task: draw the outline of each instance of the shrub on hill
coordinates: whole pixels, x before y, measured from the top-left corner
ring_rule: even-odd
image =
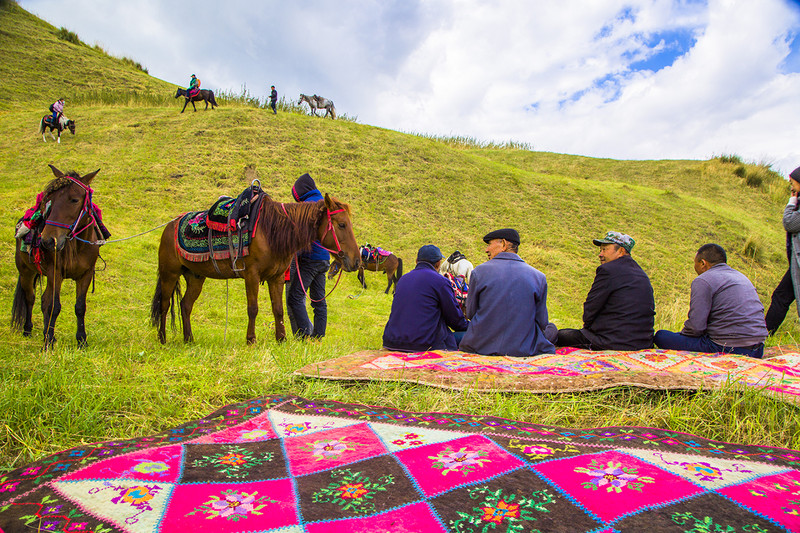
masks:
[[[85,45],[79,38],[77,34],[63,27],[61,27],[57,30],[56,35],[59,39],[78,45]]]

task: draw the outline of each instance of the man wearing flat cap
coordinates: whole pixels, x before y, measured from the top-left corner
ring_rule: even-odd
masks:
[[[516,357],[526,357],[544,353],[555,353],[554,345],[543,335],[548,323],[548,314],[546,305],[547,281],[543,273],[525,263],[517,254],[520,241],[518,231],[508,228],[491,232],[482,239],[487,243],[486,252],[489,260],[475,268],[472,273],[469,295],[467,299],[467,316],[470,320],[469,326],[459,346],[459,350],[486,355],[506,355]]]
[[[653,289],[648,276],[630,255],[635,242],[630,236],[610,230],[603,238],[593,240],[593,244],[599,247],[600,266],[596,270],[595,278],[584,304],[583,325],[582,329],[562,329],[558,331],[556,345],[596,350],[639,350],[653,347],[655,307]]]
[[[429,243],[418,250],[416,268],[400,278],[397,282],[390,315],[384,330],[383,339],[384,348],[392,350],[414,352],[433,350],[457,350],[457,343],[453,331],[465,331],[468,324],[456,300],[450,282],[438,272],[443,257],[439,248]]]

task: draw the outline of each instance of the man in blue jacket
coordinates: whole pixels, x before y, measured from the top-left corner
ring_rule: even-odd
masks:
[[[558,331],[556,346],[567,346],[595,350],[639,350],[653,347],[655,306],[653,289],[648,276],[630,255],[635,242],[630,236],[610,230],[603,238],[593,240],[593,244],[600,247],[599,255],[600,265],[597,269],[594,281],[584,304],[583,329],[562,329]]]
[[[439,248],[431,244],[420,247],[417,256],[416,268],[400,278],[397,282],[390,315],[383,334],[383,344],[386,349],[414,352],[430,350],[457,350],[457,344],[454,334],[451,330],[460,331],[466,330],[468,324],[455,298],[452,287],[448,280],[437,272],[443,258]]]
[[[314,241],[311,250],[297,255],[297,261],[293,259],[290,266],[290,279],[286,295],[287,313],[289,317],[293,334],[300,338],[321,338],[325,336],[327,321],[327,306],[325,295],[326,274],[329,268],[330,253],[323,247],[319,241]],[[292,188],[292,194],[296,202],[315,202],[324,198],[309,173],[305,173],[297,179]],[[314,314],[314,321],[313,326],[307,312],[305,303],[306,291],[308,291]]]
[[[517,357],[524,357],[547,353],[555,353],[554,345],[545,337],[544,332],[548,325],[548,314],[546,305],[547,281],[543,273],[525,263],[517,254],[520,241],[518,231],[507,228],[491,232],[482,238],[487,244],[486,253],[490,260],[473,269],[467,303],[467,317],[471,322],[459,346],[459,350],[488,355],[505,355]]]

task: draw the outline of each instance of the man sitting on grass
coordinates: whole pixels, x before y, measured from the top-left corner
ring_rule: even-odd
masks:
[[[430,350],[457,350],[456,338],[451,330],[460,331],[466,330],[468,324],[456,300],[450,282],[438,272],[443,257],[439,248],[431,244],[420,247],[417,256],[416,268],[400,278],[397,283],[389,319],[386,324],[383,336],[383,344],[386,349],[414,352]]]
[[[517,253],[520,242],[519,232],[509,227],[491,232],[482,239],[487,243],[486,252],[489,260],[473,269],[467,302],[467,316],[470,320],[469,326],[459,346],[459,350],[486,355],[506,355],[516,357],[526,357],[546,353],[555,353],[554,345],[545,337],[544,331],[548,326],[548,314],[546,305],[547,291],[547,282],[544,274],[523,261]]]
[[[763,306],[752,284],[746,276],[727,265],[726,251],[718,244],[704,244],[698,251],[694,260],[694,268],[698,275],[691,285],[690,308],[683,330],[679,333],[662,330],[655,333],[655,343],[659,348],[709,353],[733,353],[758,358],[763,357],[764,341],[768,334],[765,323]]]
[[[597,268],[595,278],[584,304],[583,329],[562,329],[558,331],[555,345],[597,350],[638,350],[653,347],[655,306],[653,288],[647,275],[630,254],[635,242],[630,236],[610,230],[602,239],[594,239],[593,243],[600,247],[599,258],[601,265]]]

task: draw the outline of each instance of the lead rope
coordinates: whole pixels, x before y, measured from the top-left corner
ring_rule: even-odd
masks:
[[[225,324],[223,341],[226,342],[227,337],[228,321],[228,313],[229,291],[229,279],[226,279],[226,317]]]

